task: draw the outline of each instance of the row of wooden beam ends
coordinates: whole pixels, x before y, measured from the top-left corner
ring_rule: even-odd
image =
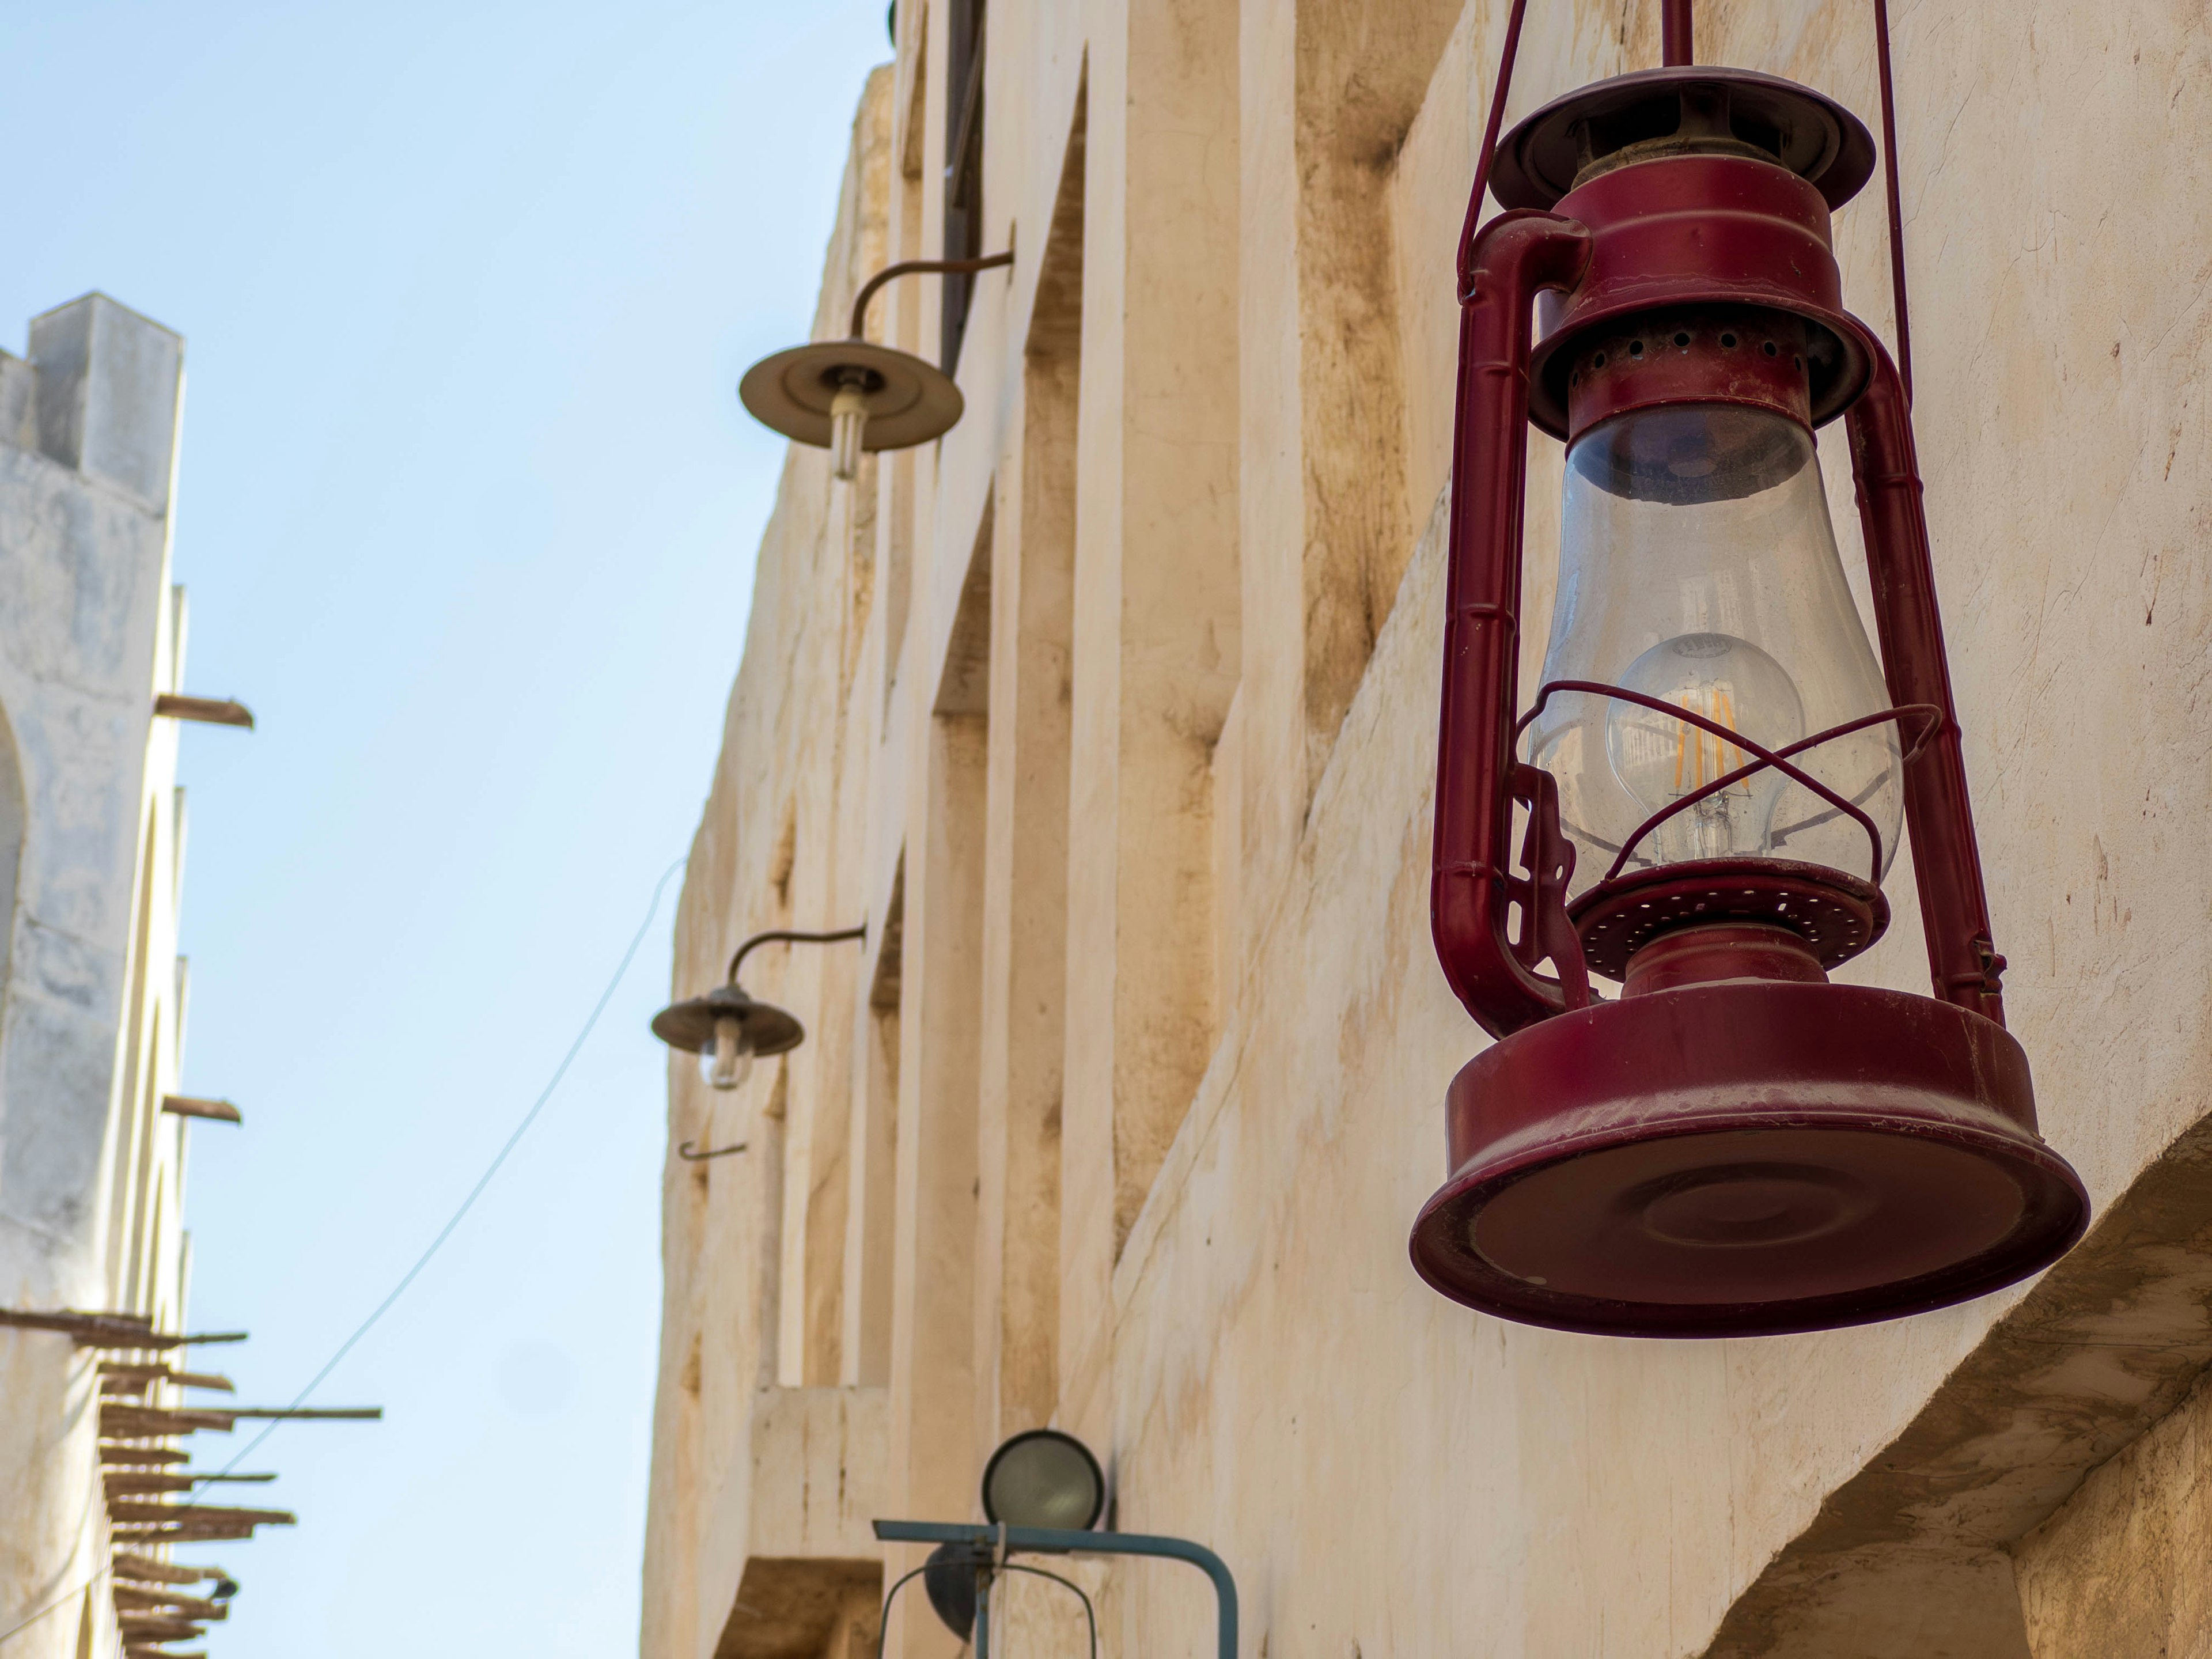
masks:
[[[166,1644],[203,1636],[204,1624],[227,1620],[229,1601],[239,1592],[240,1584],[221,1568],[180,1565],[119,1549],[113,1554],[112,1594],[123,1636],[125,1659],[205,1659],[205,1656],[185,1654]],[[186,1594],[178,1587],[215,1581],[206,1595]]]
[[[138,1551],[202,1543],[250,1540],[262,1526],[295,1526],[298,1518],[289,1510],[209,1503],[204,1490],[218,1483],[261,1483],[275,1480],[271,1474],[192,1474],[177,1441],[204,1430],[228,1432],[240,1419],[379,1421],[381,1407],[320,1408],[154,1405],[163,1389],[235,1393],[232,1380],[216,1373],[189,1370],[148,1354],[191,1339],[173,1338],[165,1346],[149,1322],[128,1316],[65,1312],[16,1316],[14,1322],[68,1333],[82,1345],[129,1349],[130,1357],[98,1364],[100,1457],[110,1535],[116,1548],[111,1590],[127,1659],[196,1659],[170,1644],[203,1637],[206,1624],[224,1620],[239,1585],[219,1569],[178,1567]],[[216,1577],[210,1595],[188,1595],[175,1586]],[[118,1327],[129,1330],[127,1340],[113,1340]]]
[[[168,1644],[204,1636],[205,1624],[224,1620],[239,1585],[220,1569],[182,1567],[137,1552],[179,1544],[250,1540],[258,1527],[297,1524],[290,1510],[207,1504],[193,1494],[205,1484],[270,1481],[270,1474],[193,1475],[185,1468],[190,1455],[170,1443],[203,1430],[230,1432],[240,1419],[380,1421],[381,1407],[191,1407],[149,1404],[160,1388],[234,1393],[231,1380],[216,1373],[186,1370],[158,1356],[191,1345],[244,1341],[246,1333],[188,1334],[157,1331],[150,1316],[126,1312],[0,1309],[0,1327],[67,1334],[77,1347],[118,1352],[126,1357],[98,1364],[100,1462],[112,1542],[115,1545],[112,1589],[126,1659],[207,1659]],[[170,1096],[163,1108],[183,1115],[240,1121],[230,1103]],[[212,1577],[217,1582],[207,1596],[187,1595],[173,1587]]]

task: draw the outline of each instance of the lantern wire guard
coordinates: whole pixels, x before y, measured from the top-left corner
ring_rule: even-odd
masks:
[[[915,447],[938,438],[958,421],[965,405],[957,386],[946,373],[912,354],[864,339],[866,308],[876,291],[890,280],[915,273],[961,274],[1011,265],[1012,250],[971,259],[902,261],[876,272],[855,294],[848,339],[812,343],[778,352],[754,364],[740,380],[739,397],[749,413],[793,441],[832,450],[832,475],[847,482],[856,477],[860,453]]]
[[[1448,1091],[1449,1178],[1415,1224],[1413,1262],[1435,1289],[1475,1309],[1535,1325],[1631,1336],[1746,1335],[1848,1325],[1913,1313],[1988,1292],[2050,1264],[2087,1226],[2087,1198],[2072,1169],[2038,1136],[2027,1057],[2007,1030],[1938,611],[1905,376],[1872,331],[1843,309],[1828,219],[1872,174],[1874,143],[1850,112],[1808,88],[1744,70],[1692,64],[1689,0],[1662,0],[1666,67],[1620,76],[1559,99],[1498,136],[1526,8],[1514,0],[1457,261],[1462,313],[1431,922],[1447,980],[1494,1042]],[[1516,716],[1522,502],[1529,425],[1569,441],[1568,529],[1545,684]],[[1935,995],[1829,982],[1827,971],[1873,945],[1889,922],[1880,884],[1900,818],[1910,836]],[[1849,433],[1881,650],[1876,662],[1838,565],[1811,429],[1840,416]],[[1907,342],[1887,11],[1875,1],[1899,356]],[[1655,550],[1695,567],[1672,590],[1608,592],[1669,566]],[[1726,574],[1736,611],[1711,604],[1709,572]],[[1868,875],[1838,867],[1863,835]],[[1591,975],[1621,981],[1618,1000],[1595,993]],[[1480,221],[1488,190],[1506,210]]]

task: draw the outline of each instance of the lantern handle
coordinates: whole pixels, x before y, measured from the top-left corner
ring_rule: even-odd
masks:
[[[1905,810],[1936,996],[2003,1024],[2001,977],[2005,960],[1996,951],[1966,775],[1961,738],[1948,671],[1907,394],[1897,367],[1880,343],[1869,336],[1873,369],[1869,386],[1845,415],[1884,676],[1893,703],[1934,705],[1942,718],[1904,768]]]
[[[1555,790],[1547,774],[1516,764],[1511,744],[1519,666],[1518,617],[1528,442],[1528,366],[1535,294],[1578,282],[1590,256],[1588,228],[1554,214],[1515,209],[1492,218],[1475,234],[1462,266],[1462,320],[1449,515],[1444,652],[1431,887],[1431,930],[1440,963],[1456,995],[1480,1024],[1498,1037],[1591,1000],[1583,956],[1565,909],[1574,850],[1559,830]],[[1522,849],[1524,875],[1514,874],[1511,836],[1514,802],[1528,806],[1530,821]],[[1558,978],[1535,971],[1548,956]],[[1510,936],[1515,909],[1521,911],[1517,941]]]
[[[1459,293],[1464,303],[1474,279],[1476,234],[1493,163],[1504,107],[1510,90],[1528,0],[1513,0],[1507,21],[1498,74],[1493,85],[1468,205],[1458,245]]]

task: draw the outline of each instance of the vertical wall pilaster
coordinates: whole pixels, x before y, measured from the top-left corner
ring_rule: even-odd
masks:
[[[1112,1267],[1210,1057],[1214,1038],[1210,763],[1240,672],[1237,496],[1237,17],[1234,0],[1125,0],[1097,9],[1090,51],[1076,529],[1067,993],[1067,1087],[1062,1148],[1061,1404],[1066,1425],[1104,1438]]]

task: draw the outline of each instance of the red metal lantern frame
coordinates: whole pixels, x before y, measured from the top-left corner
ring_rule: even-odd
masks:
[[[1627,1335],[1749,1334],[1864,1322],[1981,1295],[2049,1264],[2081,1235],[2088,1209],[2079,1179],[2038,1137],[2027,1056],[2004,1029],[2001,986],[1943,640],[1905,378],[1873,331],[1844,309],[1828,214],[1867,179],[1872,144],[1854,117],[1809,89],[1743,70],[1689,68],[1687,0],[1668,0],[1668,68],[1616,78],[1542,109],[1516,128],[1498,173],[1503,211],[1477,228],[1525,1],[1516,3],[1460,256],[1461,335],[1432,900],[1434,939],[1448,981],[1496,1042],[1462,1070],[1448,1099],[1451,1174],[1414,1228],[1414,1265],[1444,1295],[1520,1322]],[[1847,424],[1885,680],[1893,706],[1771,751],[1694,713],[1595,681],[1547,684],[1525,715],[1516,709],[1528,427],[1566,439],[1621,409],[1722,401]],[[1638,843],[1692,796],[1648,817],[1597,885],[1569,902],[1575,850],[1560,829],[1555,781],[1516,755],[1519,738],[1547,698],[1568,690],[1644,703],[1723,736],[1751,758],[1698,795],[1774,768],[1868,831],[1878,884],[1881,837],[1871,817],[1790,758],[1844,733],[1894,720],[1934,998],[1826,982],[1826,969],[1869,945],[1888,922],[1879,887],[1826,868],[1767,859],[1715,860],[1623,873]],[[1558,193],[1556,149],[1570,122],[1659,96],[1725,111],[1731,98],[1785,112],[1772,156],[1729,137],[1593,172]],[[1698,307],[1744,319],[1784,318],[1790,345],[1723,352],[1708,342],[1613,372],[1591,340]],[[1887,185],[1897,200],[1887,27],[1877,0]],[[1619,1001],[1593,996],[1593,969],[1626,981]],[[1511,845],[1516,805],[1527,813],[1516,868]]]

